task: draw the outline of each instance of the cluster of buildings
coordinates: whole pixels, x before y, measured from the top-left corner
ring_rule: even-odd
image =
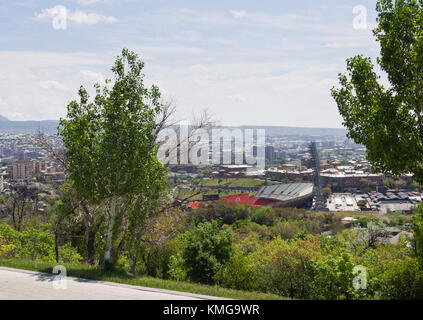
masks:
[[[326,163],[321,164],[321,176],[323,185],[326,186],[330,185],[335,191],[342,191],[346,189],[359,189],[365,186],[373,187],[382,186],[385,175],[381,174],[372,173],[368,164],[368,162],[363,160],[355,163],[350,161],[349,165],[342,165],[338,162]],[[293,165],[283,165],[281,166],[268,168],[265,173],[267,178],[279,180],[298,181],[311,181],[314,175],[314,169],[308,166],[308,162],[304,160],[301,167]],[[409,178],[411,181],[411,176]]]
[[[12,134],[0,133],[0,192],[4,192],[10,189],[11,185],[17,183],[36,181],[42,182],[61,183],[65,179],[64,169],[61,165],[51,160],[43,149],[37,146],[37,142],[34,135],[24,134]],[[60,142],[55,135],[48,137],[53,147],[60,147]]]

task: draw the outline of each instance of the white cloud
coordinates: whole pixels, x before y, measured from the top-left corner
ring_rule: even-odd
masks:
[[[88,13],[78,10],[77,10],[73,13],[69,14],[69,20],[78,24],[95,24],[99,22],[113,23],[117,21],[118,20],[114,17],[110,16],[105,16],[100,14],[92,13]]]
[[[105,78],[104,78],[103,74],[99,72],[95,72],[90,70],[81,70],[80,73],[83,79],[88,82],[100,83],[100,84],[104,83]]]
[[[231,15],[235,18],[237,19],[245,17],[247,14],[247,12],[243,10],[239,11],[234,10],[230,10]]]
[[[67,9],[62,6],[56,6],[54,7],[43,9],[41,13],[38,13],[35,15],[37,19],[42,20],[49,20],[53,19],[62,13],[62,9],[63,7],[66,13],[68,12]]]
[[[113,59],[109,55],[106,59],[101,55],[82,53],[62,53],[19,51],[0,51],[0,60],[2,64],[0,71],[0,114],[7,116],[11,120],[36,120],[57,119],[64,116],[66,112],[66,105],[73,99],[77,98],[77,93],[80,85],[84,84],[89,92],[93,93],[93,79],[101,74],[93,71],[80,74],[81,70],[107,71]]]
[[[45,81],[39,82],[40,87],[47,90],[56,89],[65,89],[65,86],[58,82],[54,80],[49,80]]]
[[[47,8],[42,10],[42,12],[35,15],[37,19],[42,20],[52,20],[56,18],[60,15],[65,15],[66,19],[77,24],[90,24],[88,25],[95,24],[101,22],[109,23],[113,23],[117,21],[116,17],[109,16],[105,16],[100,14],[94,13],[88,13],[80,10],[76,10],[73,12],[62,6],[55,6],[57,7]]]

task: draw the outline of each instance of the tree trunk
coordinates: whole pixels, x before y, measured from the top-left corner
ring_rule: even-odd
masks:
[[[59,261],[59,257],[58,242],[58,229],[57,226],[54,234],[55,236],[55,253],[56,263],[60,262]]]
[[[92,227],[87,230],[87,258],[88,262],[90,265],[94,265],[95,263],[95,251],[96,253],[95,246],[95,232],[93,229],[93,227]]]
[[[113,231],[116,215],[116,204],[117,200],[116,196],[114,196],[111,201],[110,215],[110,219],[108,229],[107,235],[106,244],[104,255],[104,263],[106,267],[110,264],[110,259],[112,243]]]

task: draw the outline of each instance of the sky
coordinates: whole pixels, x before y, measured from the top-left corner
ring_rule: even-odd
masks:
[[[77,96],[77,90],[82,85],[88,88],[111,77],[110,69],[116,57],[124,47],[137,52],[145,64],[145,83],[158,85],[164,97],[176,106],[178,120],[188,120],[206,108],[219,123],[226,125],[259,125],[342,128],[342,119],[330,94],[330,89],[337,84],[338,74],[346,71],[346,58],[361,54],[377,59],[379,47],[371,32],[376,23],[375,0],[297,0],[253,0],[191,0],[66,0],[58,1],[36,0],[1,0],[0,5],[0,113],[12,120],[45,120],[58,119],[66,115],[66,105]]]

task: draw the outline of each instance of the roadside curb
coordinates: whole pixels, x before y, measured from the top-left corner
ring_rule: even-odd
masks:
[[[206,300],[232,300],[230,299],[196,294],[185,292],[162,289],[146,287],[125,284],[106,281],[87,279],[68,276],[67,278],[80,282],[101,284],[111,286],[135,290],[166,294],[169,294],[178,296],[189,297],[197,299]],[[49,276],[53,276],[53,274],[34,271],[0,266],[0,270],[8,271],[13,272],[31,274],[35,274],[48,277]]]

